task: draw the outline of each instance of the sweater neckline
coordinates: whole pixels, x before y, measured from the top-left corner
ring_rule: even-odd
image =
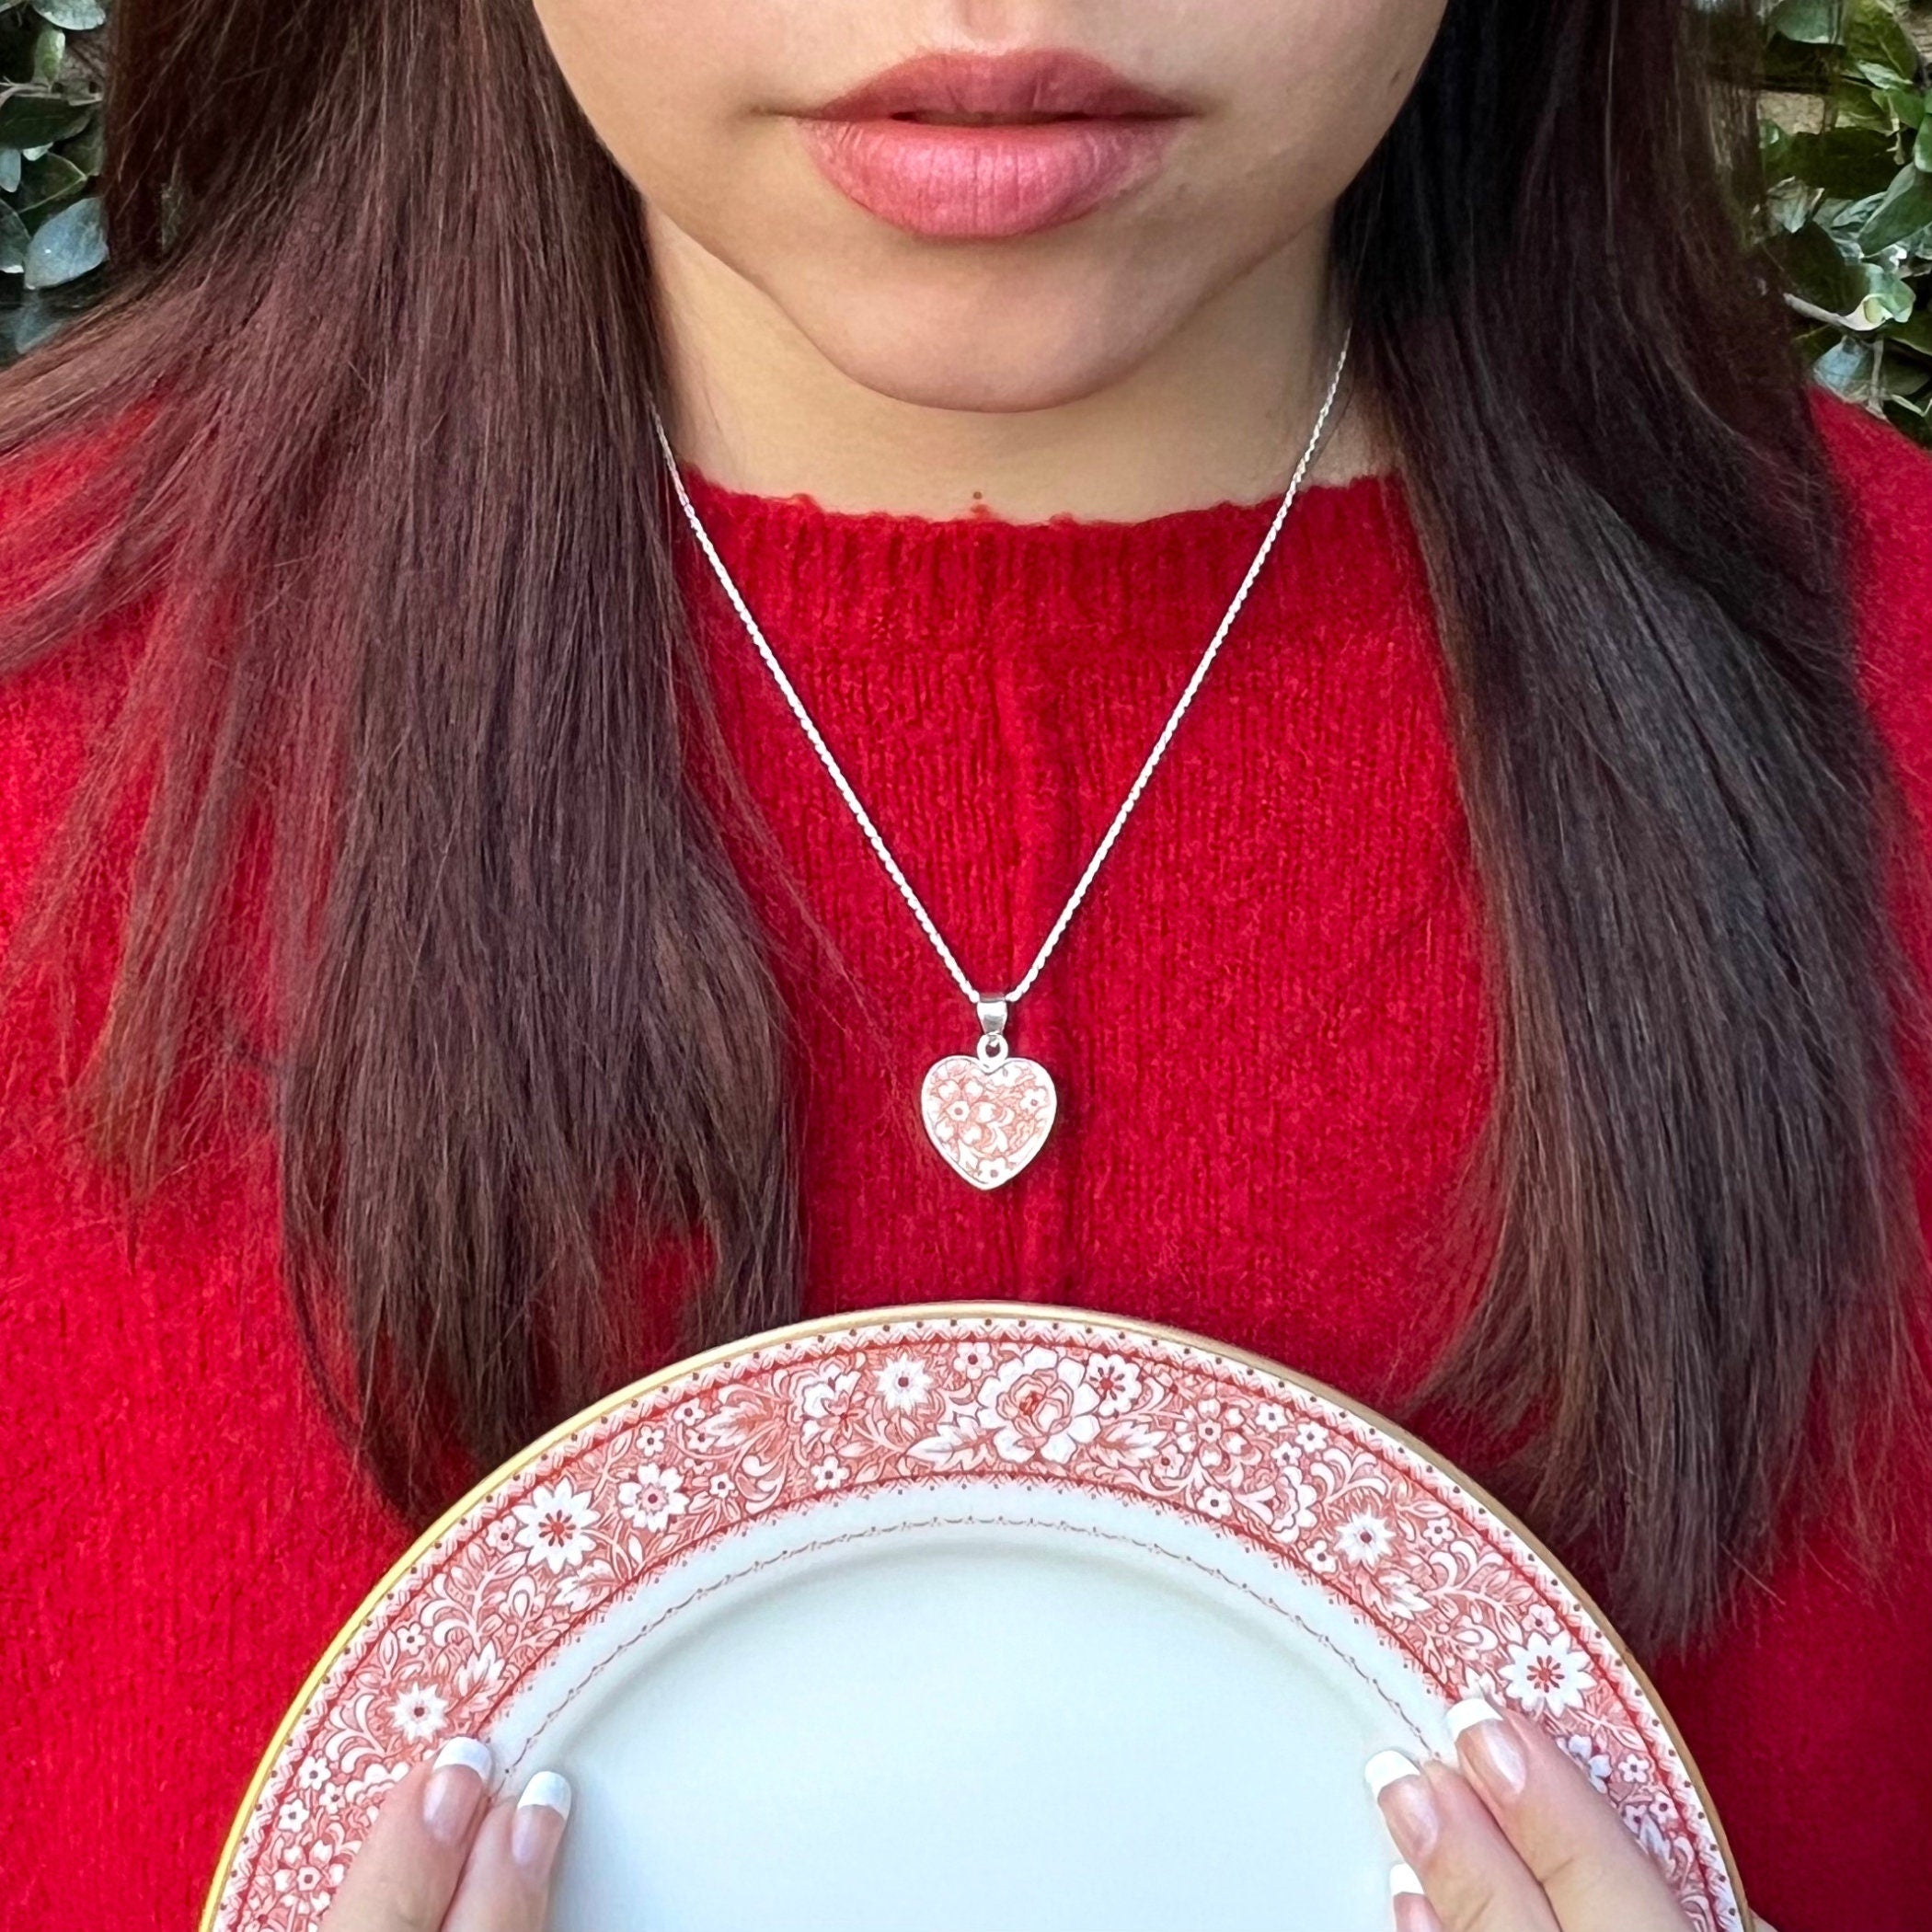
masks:
[[[766,496],[727,487],[696,469],[684,472],[693,503],[753,614],[788,666],[827,658],[849,664],[903,656],[1025,657],[1042,664],[1098,664],[1123,647],[1185,664],[1199,655],[1250,563],[1280,497],[1251,502],[1225,500],[1130,521],[1065,515],[1024,523],[992,514],[937,518],[903,512],[830,510],[810,495]],[[1254,593],[1259,605],[1301,628],[1345,619],[1385,622],[1391,598],[1406,601],[1420,575],[1404,488],[1396,473],[1376,470],[1340,482],[1305,485]],[[673,535],[698,608],[730,632],[737,627],[711,574],[675,517]]]
[[[1034,550],[1133,544],[1147,547],[1201,540],[1224,531],[1259,534],[1280,501],[1279,492],[1250,502],[1229,498],[1135,518],[1108,518],[1061,512],[1043,519],[1018,520],[985,508],[942,516],[915,512],[830,509],[808,491],[768,494],[729,486],[687,463],[680,471],[702,518],[721,517],[748,534],[814,531],[845,543],[862,538],[933,546],[959,544]],[[1327,523],[1386,512],[1403,500],[1404,487],[1397,471],[1365,471],[1340,482],[1308,481],[1301,490],[1290,522]]]

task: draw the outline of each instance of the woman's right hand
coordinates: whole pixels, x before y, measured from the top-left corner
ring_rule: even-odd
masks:
[[[552,1869],[570,1805],[569,1786],[558,1775],[541,1771],[527,1780],[517,1801],[489,1802],[489,1785],[494,1765],[488,1747],[477,1740],[456,1739],[446,1744],[432,1764],[417,1767],[392,1788],[322,1923],[322,1932],[543,1932],[547,1920]]]

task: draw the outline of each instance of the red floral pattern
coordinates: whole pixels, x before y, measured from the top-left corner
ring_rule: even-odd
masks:
[[[864,1322],[755,1348],[622,1400],[505,1478],[428,1548],[370,1612],[315,1691],[270,1768],[226,1873],[213,1932],[306,1932],[327,1904],[385,1789],[449,1734],[485,1732],[523,1678],[627,1594],[722,1536],[839,1491],[968,1479],[990,1486],[1071,1485],[1187,1513],[1310,1581],[1415,1665],[1446,1702],[1479,1691],[1537,1718],[1565,1744],[1668,1872],[1696,1932],[1738,1932],[1739,1913],[1713,1831],[1659,1717],[1612,1642],[1541,1558],[1442,1471],[1357,1415],[1282,1377],[1176,1340],[1073,1318],[940,1316]]]
[[[1011,1055],[988,1067],[971,1055],[953,1055],[934,1064],[922,1082],[921,1112],[928,1135],[942,1156],[971,1183],[983,1190],[997,1187],[1021,1171],[1040,1151],[1053,1123],[1058,1101],[1053,1082],[1044,1067],[1030,1059]]]

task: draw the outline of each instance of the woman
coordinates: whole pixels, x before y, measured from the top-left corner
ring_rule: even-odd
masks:
[[[9,1121],[0,1182],[6,1407],[26,1492],[11,1499],[6,1645],[17,1715],[6,1923],[188,1924],[254,1759],[314,1655],[428,1512],[550,1421],[687,1346],[811,1313],[943,1294],[1074,1302],[1202,1329],[1340,1384],[1484,1473],[1577,1565],[1656,1671],[1715,1794],[1755,1906],[1788,1932],[1925,1925],[1926,1699],[1922,1227],[1916,822],[1932,797],[1932,467],[1888,428],[1806,393],[1778,305],[1738,254],[1695,39],[1710,17],[1670,0],[1140,0],[1116,6],[976,0],[119,0],[107,201],[124,286],[0,383]],[[1675,1932],[1637,1843],[1535,1728],[1472,1712],[1458,1768],[1377,1766],[1413,1932]],[[1008,1022],[1063,1083],[1063,1116],[1022,1176],[968,1188],[920,1129],[919,1076],[982,1027],[847,808],[697,543],[701,530],[963,972],[1010,987],[1053,926],[1249,566],[1305,446],[1306,485],[1121,833]],[[485,1807],[475,1746],[407,1777],[329,1911],[328,1932],[536,1926],[568,1800]]]

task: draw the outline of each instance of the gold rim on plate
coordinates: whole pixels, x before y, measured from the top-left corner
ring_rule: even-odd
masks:
[[[205,1898],[199,1932],[212,1932],[236,1853],[282,1749],[331,1669],[391,1591],[443,1537],[488,1496],[579,1432],[663,1386],[713,1366],[798,1340],[909,1322],[1025,1320],[1114,1330],[1169,1342],[1273,1376],[1340,1409],[1397,1443],[1450,1481],[1510,1530],[1553,1574],[1602,1632],[1647,1699],[1680,1762],[1720,1855],[1741,1919],[1746,1929],[1755,1925],[1720,1817],[1690,1749],[1650,1678],[1594,1599],[1541,1539],[1484,1488],[1406,1429],[1330,1386],[1258,1353],[1169,1325],[1059,1304],[960,1301],[911,1304],[816,1317],[760,1333],[689,1356],[615,1390],[546,1432],[487,1476],[421,1532],[369,1592],[321,1654],[285,1712],[258,1763],[230,1828]]]

